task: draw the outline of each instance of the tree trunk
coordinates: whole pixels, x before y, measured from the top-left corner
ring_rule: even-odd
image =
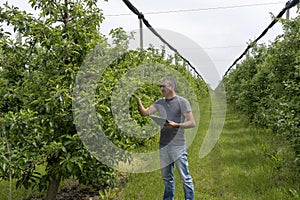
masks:
[[[13,185],[12,180],[13,182],[12,173],[12,168],[11,163],[12,153],[11,146],[8,139],[6,133],[5,126],[2,122],[1,125],[1,126],[4,138],[7,146],[7,150],[9,158],[8,157],[9,161],[9,200],[12,200],[12,187],[13,189],[12,183]]]
[[[49,184],[48,187],[47,194],[45,198],[45,200],[54,200],[56,199],[56,195],[57,195],[60,183],[61,175],[59,174],[53,174],[50,178]]]

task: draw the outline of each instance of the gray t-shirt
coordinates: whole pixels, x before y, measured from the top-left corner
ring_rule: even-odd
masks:
[[[175,96],[175,97],[171,99],[161,98],[156,101],[154,105],[154,106],[157,110],[158,111],[160,116],[167,119],[168,120],[173,121],[177,123],[183,123],[185,120],[184,113],[186,113],[191,112],[191,108],[190,104],[188,100],[180,96]],[[165,126],[164,125],[161,129],[160,134],[160,143],[163,144],[169,144],[177,146],[186,144],[185,143],[184,130],[183,128],[173,128]]]

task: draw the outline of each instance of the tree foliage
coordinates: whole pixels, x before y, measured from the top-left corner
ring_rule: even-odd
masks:
[[[1,152],[1,176],[5,180],[11,172],[17,180],[17,186],[31,187],[32,185],[38,186],[40,190],[48,189],[47,198],[51,199],[56,192],[60,181],[73,175],[77,177],[82,183],[106,184],[107,172],[113,171],[93,158],[81,142],[76,132],[72,114],[72,90],[76,74],[87,52],[98,42],[103,42],[102,36],[98,32],[103,17],[100,11],[96,6],[96,1],[87,0],[79,2],[73,1],[30,1],[32,7],[40,11],[39,18],[20,10],[16,7],[6,4],[1,7],[1,22],[6,23],[14,28],[14,31],[21,34],[24,41],[13,40],[8,33],[1,31],[1,46],[1,90],[2,94],[1,103],[1,112],[2,132],[6,134],[6,140],[10,143],[11,155],[6,154],[7,150],[4,145]],[[36,166],[45,166],[45,173],[41,174],[36,171]]]
[[[77,74],[83,64],[86,57],[98,44],[103,44],[107,49],[120,48],[127,50],[127,45],[130,38],[120,29],[113,30],[111,34],[114,39],[114,47],[110,46],[103,35],[99,31],[101,23],[104,18],[96,4],[97,0],[56,0],[29,0],[30,5],[40,13],[38,17],[7,4],[0,7],[0,22],[5,23],[13,27],[14,31],[23,37],[18,40],[14,40],[10,33],[0,30],[0,64],[0,96],[0,121],[1,125],[0,150],[0,178],[6,180],[11,176],[17,180],[17,186],[36,187],[41,190],[47,190],[46,199],[54,199],[58,189],[60,181],[75,176],[81,183],[102,186],[114,184],[114,178],[117,173],[111,168],[97,160],[84,145],[76,128],[73,112],[73,95]],[[112,113],[111,96],[118,82],[119,78],[131,68],[142,63],[160,63],[171,67],[183,74],[190,83],[197,91],[198,96],[207,94],[206,83],[191,76],[179,59],[166,58],[165,51],[150,49],[142,52],[132,50],[125,54],[108,67],[96,84],[95,106],[97,114],[103,122],[102,130],[119,147],[125,149],[133,149],[140,145],[146,144],[148,139],[132,137],[124,134],[114,122]],[[148,93],[142,97],[147,105],[159,96],[156,84],[145,84],[135,92]],[[129,114],[140,125],[150,123],[138,116],[136,104],[132,97],[128,97],[130,101]],[[45,168],[45,172],[41,173],[37,170],[37,166]],[[130,159],[127,157],[121,157],[118,159]]]
[[[296,151],[296,160],[299,165],[300,149],[300,76],[300,67],[299,63],[300,53],[299,49],[300,41],[299,16],[292,20],[282,20],[284,30],[284,34],[278,36],[272,44],[268,47],[264,45],[256,46],[241,64],[237,65],[236,69],[231,72],[228,76],[223,79],[226,86],[227,97],[237,110],[247,115],[252,122],[269,128],[275,133],[283,135],[289,142],[290,146]]]

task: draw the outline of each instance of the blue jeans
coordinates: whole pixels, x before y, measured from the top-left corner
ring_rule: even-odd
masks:
[[[164,183],[165,190],[164,191],[164,200],[174,200],[175,191],[174,172],[174,163],[180,175],[181,181],[183,185],[185,200],[194,200],[194,188],[193,181],[188,169],[188,162],[187,157],[186,146],[172,146],[160,144],[160,161],[162,176]]]

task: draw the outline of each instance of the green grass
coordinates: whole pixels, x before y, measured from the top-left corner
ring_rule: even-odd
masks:
[[[12,192],[12,199],[14,200],[18,199],[19,200],[28,198],[32,196],[32,194],[39,194],[39,192],[35,190],[30,189],[20,188],[16,189],[15,182],[16,181],[13,181]],[[2,181],[4,180],[0,181],[0,200],[8,200],[9,198],[10,189],[9,186],[9,181]]]
[[[17,189],[16,186],[16,180],[13,180],[12,183],[12,192],[11,192],[13,200],[19,200],[31,198],[33,194],[37,196],[41,195],[42,193],[38,191],[38,189],[37,188],[33,189],[26,189],[23,187]],[[0,180],[0,200],[8,200],[10,195],[10,185],[9,181]],[[43,173],[45,169],[45,167],[44,166],[40,166],[36,168],[38,172]]]
[[[288,149],[282,148],[284,142],[278,142],[278,139],[266,131],[257,129],[251,126],[231,110],[227,111],[226,120],[223,131],[219,140],[212,152],[202,159],[199,158],[199,150],[208,127],[210,117],[209,104],[206,102],[201,102],[201,115],[200,128],[193,143],[188,150],[189,156],[189,167],[194,180],[195,190],[195,199],[202,199],[211,200],[225,199],[232,200],[236,199],[247,200],[276,200],[299,199],[300,188],[299,177],[285,165],[292,156]],[[118,199],[135,200],[151,200],[162,199],[163,191],[163,184],[159,170],[150,173],[132,174],[129,175],[128,183],[120,194]],[[175,174],[176,182],[176,194],[175,199],[180,200],[185,199],[177,170]]]

